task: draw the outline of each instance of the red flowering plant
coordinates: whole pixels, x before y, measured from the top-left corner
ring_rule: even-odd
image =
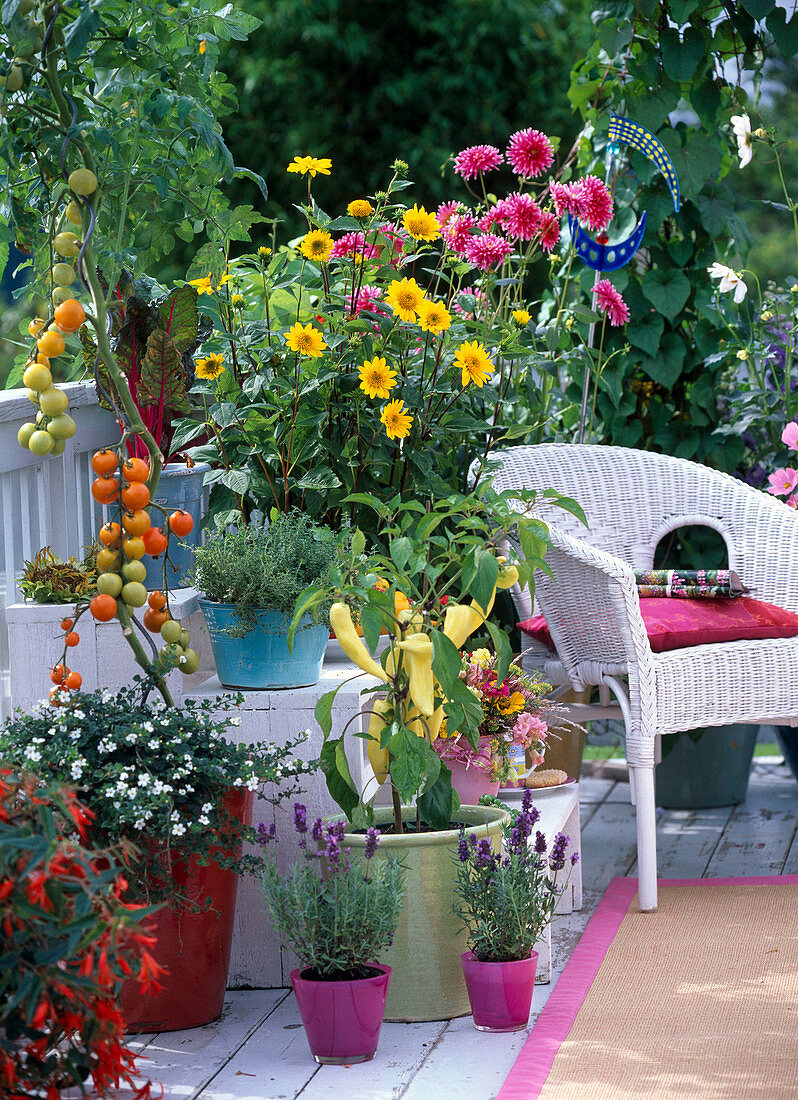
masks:
[[[124,1043],[124,1022],[116,1000],[117,985],[125,978],[136,977],[145,991],[158,991],[159,968],[147,950],[153,941],[139,920],[146,910],[125,901],[127,884],[120,870],[122,852],[118,846],[101,849],[86,846],[93,815],[69,788],[5,769],[0,772],[0,926],[3,932],[0,953],[0,1095],[7,1100],[26,1100],[33,1096],[57,1100],[70,1085],[82,1089],[89,1078],[96,1098],[111,1097],[121,1085],[129,1086],[139,1100],[150,1098],[150,1084],[136,1078],[134,1054]]]
[[[307,181],[307,231],[301,239],[233,259],[219,255],[216,269],[194,283],[215,329],[202,346],[193,396],[204,410],[177,425],[176,450],[207,436],[208,442],[191,447],[192,458],[211,462],[211,510],[221,526],[238,514],[300,507],[336,528],[356,524],[375,536],[368,500],[410,491],[422,502],[465,491],[470,464],[501,444],[543,428],[560,374],[593,371],[597,386],[608,361],[602,354],[604,324],[622,325],[629,310],[609,280],[601,279],[586,300],[564,216],[571,213],[592,230],[604,230],[613,216],[613,201],[605,185],[594,176],[564,183],[569,167],[539,182],[555,162],[554,143],[531,128],[512,135],[506,153],[487,145],[462,150],[453,167],[476,201],[451,200],[434,212],[401,198],[412,183],[404,177],[408,166],[398,160],[385,190],[350,202],[344,215],[333,217],[320,206],[331,159],[300,156],[287,168]],[[502,199],[488,193],[484,175],[507,161],[514,176]],[[537,262],[555,277],[542,300],[532,301]],[[590,325],[602,330],[597,353],[590,348]]]
[[[464,734],[450,734],[445,724],[432,747],[445,763],[455,761],[490,774],[491,780],[505,785],[516,780],[525,772],[543,764],[548,728],[547,719],[558,707],[543,697],[551,691],[551,686],[523,672],[517,664],[510,664],[507,674],[500,681],[497,672],[498,659],[483,648],[463,655],[460,678],[481,704],[483,716],[478,729],[478,740],[476,744]]]

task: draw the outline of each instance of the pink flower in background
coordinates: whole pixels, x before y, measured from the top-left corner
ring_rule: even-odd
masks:
[[[773,474],[769,475],[769,487],[767,491],[774,495],[783,496],[787,496],[793,492],[798,486],[798,471],[792,468],[789,467],[776,470]]]
[[[565,185],[558,183],[551,183],[550,192],[554,204],[556,216],[559,218],[565,213],[569,213],[575,216],[579,214],[579,199],[578,195],[575,191],[575,184],[569,184]]]
[[[380,235],[388,240],[391,249],[397,256],[402,254],[404,251],[406,240],[396,232],[394,227],[389,221],[380,225],[379,230]],[[376,250],[378,256],[380,256],[383,250],[382,246],[378,246]]]
[[[630,311],[622,296],[608,279],[604,279],[597,282],[593,288],[596,308],[606,315],[612,326],[619,326],[627,322],[630,316]]]
[[[517,718],[512,730],[514,741],[526,747],[540,740],[544,740],[548,732],[548,726],[542,719],[529,713],[523,712]]]
[[[450,219],[444,231],[444,237],[450,248],[461,255],[465,254],[468,243],[471,239],[472,231],[477,225],[476,219],[470,211],[462,214],[456,214]]]
[[[467,180],[475,177],[482,173],[492,170],[502,164],[504,159],[499,149],[489,145],[475,145],[462,150],[454,160],[454,171]]]
[[[356,297],[352,316],[357,317],[364,310],[387,316],[387,311],[379,307],[377,303],[381,302],[381,292],[379,288],[367,285],[363,285],[359,290]]]
[[[546,135],[539,131],[530,128],[519,131],[512,135],[507,150],[507,159],[517,174],[524,177],[536,177],[548,169],[554,161],[554,153],[552,145]]]
[[[351,257],[358,255],[363,255],[368,259],[379,255],[379,250],[373,245],[367,244],[364,234],[358,231],[353,231],[346,234],[335,242],[330,254],[332,258]]]
[[[526,749],[527,757],[527,765],[531,768],[536,768],[543,764],[546,756],[535,749],[528,748]]]
[[[613,213],[613,200],[606,186],[598,177],[590,175],[577,182],[574,186],[578,207],[577,216],[592,230],[601,230],[606,228],[612,219]]]
[[[465,253],[467,260],[475,266],[484,271],[503,262],[514,251],[511,243],[495,234],[488,233],[471,238],[466,246]]]
[[[781,436],[782,442],[791,449],[798,449],[798,422],[791,422],[786,425]]]
[[[560,236],[560,223],[556,215],[548,211],[541,212],[540,237],[540,245],[544,252],[550,252],[556,247],[559,242]]]
[[[540,228],[542,211],[529,194],[517,193],[509,196],[504,200],[504,222],[508,236],[522,240],[531,240],[536,236]]]
[[[440,204],[436,212],[436,217],[442,229],[446,227],[453,215],[457,214],[460,203],[453,201],[444,203]]]

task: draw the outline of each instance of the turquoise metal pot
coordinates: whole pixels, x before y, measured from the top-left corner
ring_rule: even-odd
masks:
[[[183,463],[168,463],[163,467],[153,502],[166,509],[167,513],[177,510],[187,511],[194,519],[194,526],[190,534],[181,540],[171,534],[169,542],[169,560],[166,564],[166,582],[171,589],[189,584],[189,576],[194,564],[194,548],[199,545],[200,525],[203,513],[203,487],[204,475],[211,469],[207,463],[198,463],[189,468]],[[147,556],[143,559],[147,569],[145,584],[148,589],[161,589],[164,584],[164,557],[152,558]],[[151,518],[154,525],[161,527],[164,521],[159,511],[152,509]]]
[[[200,599],[199,603],[208,628],[218,675],[222,686],[265,690],[312,686],[319,681],[329,633],[329,624],[315,624],[309,615],[304,615],[294,636],[293,651],[289,652],[287,638],[291,617],[280,612],[264,610],[256,613],[256,626],[242,637],[231,636],[229,630],[238,626],[234,606]]]
[[[667,753],[663,752],[662,762],[655,767],[656,804],[666,808],[685,809],[709,808],[739,804],[746,798],[750,770],[760,726],[752,724],[736,724],[727,726],[705,728],[695,740],[687,733],[668,735],[674,742]]]

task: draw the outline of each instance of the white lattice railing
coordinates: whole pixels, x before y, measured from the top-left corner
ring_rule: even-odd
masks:
[[[30,559],[41,547],[50,546],[60,557],[81,556],[83,547],[89,545],[102,522],[102,509],[91,496],[90,456],[99,447],[113,443],[118,435],[112,414],[99,408],[93,383],[73,383],[62,386],[69,398],[69,412],[77,424],[77,431],[61,456],[38,458],[17,444],[17,431],[23,423],[32,419],[35,411],[24,389],[0,391],[0,588],[0,717],[5,717],[9,708],[9,658],[5,608],[21,598],[17,583],[24,561]]]

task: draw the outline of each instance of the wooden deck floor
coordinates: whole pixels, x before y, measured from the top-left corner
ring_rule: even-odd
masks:
[[[221,1020],[210,1026],[185,1032],[144,1037],[132,1045],[141,1050],[140,1071],[162,1085],[166,1100],[325,1100],[330,1097],[361,1100],[489,1100],[496,1095],[529,1032],[493,1036],[476,1032],[469,1017],[442,1023],[384,1024],[375,1061],[351,1067],[318,1067],[311,1058],[292,995],[287,990],[231,991]],[[798,786],[784,765],[758,761],[753,767],[747,801],[739,807],[700,811],[662,811],[658,820],[659,874],[664,878],[798,874]],[[534,1022],[611,878],[635,872],[635,827],[627,783],[591,778],[581,780],[584,909],[558,919],[553,932],[553,984],[535,988],[530,1025]]]

